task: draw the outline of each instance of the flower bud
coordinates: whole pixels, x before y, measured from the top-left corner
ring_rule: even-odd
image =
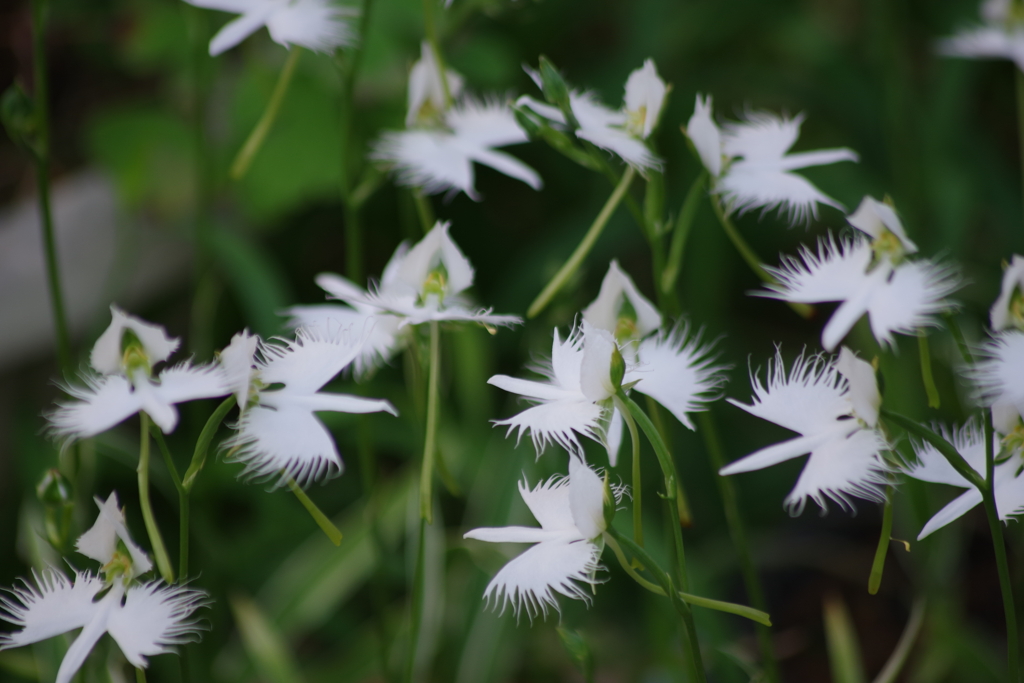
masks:
[[[606,470],[603,482],[604,491],[603,496],[603,515],[605,523],[605,528],[610,528],[616,512],[617,500],[615,495],[610,486],[608,469]]]
[[[38,156],[38,123],[34,103],[18,83],[14,83],[0,97],[0,119],[9,137],[19,146]]]
[[[70,481],[56,469],[49,469],[36,487],[37,496],[44,507],[44,525],[48,542],[56,549],[61,552],[65,552],[70,540],[73,508],[74,510],[73,491]]]
[[[543,54],[539,60],[539,69],[543,92],[547,101],[556,106],[562,111],[566,118],[566,123],[575,129],[579,126],[572,111],[568,87],[563,78],[556,68]]]
[[[616,392],[621,386],[625,371],[625,361],[617,345],[612,352],[610,374],[610,381]]]
[[[517,123],[523,130],[531,140],[534,139],[540,135],[542,128],[540,124],[522,108],[517,106],[512,106],[511,108]]]

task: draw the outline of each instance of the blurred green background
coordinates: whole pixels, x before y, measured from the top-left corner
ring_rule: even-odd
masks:
[[[733,120],[752,108],[807,115],[796,150],[846,146],[860,152],[861,162],[808,169],[804,175],[852,210],[864,194],[891,195],[921,253],[957,261],[964,277],[959,320],[970,341],[982,339],[988,307],[998,291],[1001,261],[1024,246],[1014,66],[1010,62],[939,59],[934,41],[976,18],[976,4],[960,0],[456,0],[439,22],[446,58],[476,93],[538,94],[521,67],[546,54],[575,86],[593,89],[617,107],[626,76],[650,56],[673,91],[653,144],[665,159],[666,211],[675,215],[699,169],[680,133],[698,93],[713,94],[716,114]],[[333,57],[305,53],[277,123],[243,182],[227,181],[228,164],[261,114],[287,53],[262,31],[216,60],[205,55],[205,42],[228,17],[170,0],[51,0],[50,52],[55,182],[98,168],[111,179],[121,208],[117,232],[126,242],[142,224],[190,250],[197,223],[214,236],[179,273],[132,312],[165,325],[202,361],[245,325],[264,335],[283,332],[277,312],[290,304],[322,302],[315,274],[345,271],[345,226],[340,198],[339,72]],[[290,494],[236,481],[239,466],[211,460],[193,495],[195,585],[215,595],[202,644],[187,647],[194,681],[379,681],[403,663],[416,509],[410,490],[421,447],[421,420],[398,359],[357,389],[393,400],[403,417],[326,415],[346,462],[346,473],[309,493],[346,533],[340,550],[330,545]],[[565,455],[555,449],[538,458],[488,423],[519,410],[513,398],[484,383],[495,372],[522,376],[524,363],[549,353],[552,327],[566,328],[595,295],[610,258],[616,258],[653,300],[650,250],[628,212],[620,207],[578,276],[538,319],[491,336],[479,328],[445,333],[441,447],[458,490],[444,493],[428,547],[428,680],[475,682],[583,680],[555,631],[559,623],[582,634],[592,651],[599,681],[683,681],[677,623],[668,605],[634,585],[606,554],[607,580],[589,606],[562,599],[563,613],[532,622],[482,610],[482,589],[506,559],[499,549],[461,540],[469,527],[532,522],[515,485],[565,470]],[[881,520],[879,506],[861,501],[856,512],[788,517],[781,505],[802,464],[800,460],[736,478],[768,599],[784,681],[830,681],[822,599],[839,595],[850,608],[868,676],[876,675],[897,642],[915,597],[929,600],[925,628],[901,681],[996,681],[1003,667],[1003,620],[990,541],[981,508],[908,551],[893,543],[880,594],[868,597],[866,585]],[[539,171],[546,184],[541,192],[477,165],[477,189],[485,199],[433,197],[433,207],[477,269],[475,299],[498,312],[521,314],[579,240],[612,189],[604,178],[579,168],[539,142],[509,150]],[[678,290],[686,320],[717,340],[722,361],[733,366],[725,395],[749,401],[748,368],[763,368],[778,343],[789,360],[805,348],[814,352],[831,305],[806,322],[781,303],[747,296],[759,283],[727,242],[705,201],[695,218]],[[5,586],[47,557],[34,486],[59,457],[41,416],[59,396],[55,360],[43,351],[5,365],[0,383],[0,582]],[[407,74],[423,37],[422,6],[417,0],[375,0],[356,92],[357,136],[364,148],[384,129],[402,127]],[[695,517],[685,535],[694,593],[747,602],[702,437],[673,424],[672,443]],[[928,411],[919,375],[916,339],[902,338],[895,353],[880,354],[888,407],[924,419],[962,420],[971,407],[950,336],[939,330],[931,343],[943,407]],[[138,427],[132,421],[92,441],[83,451],[76,520],[81,531],[94,519],[91,497],[117,489],[138,539],[142,537],[134,470]],[[409,192],[386,182],[365,205],[365,272],[376,278],[400,239],[419,237],[419,226]],[[749,622],[699,609],[696,615],[713,681],[748,681],[757,646]],[[813,225],[789,227],[774,215],[744,215],[736,224],[767,263],[844,225],[842,212],[824,207]],[[30,10],[23,0],[3,0],[0,11],[0,89],[17,80],[31,86]],[[730,460],[787,436],[722,401],[711,409]],[[909,540],[954,491],[905,482],[897,499],[895,537]],[[28,157],[0,137],[0,206],[31,200],[35,185]],[[57,641],[0,655],[0,679],[51,678]],[[176,498],[169,477],[155,464],[155,504],[168,547],[177,547]],[[212,405],[188,406],[170,445],[184,463]],[[99,307],[75,346],[81,363],[109,317]],[[1024,534],[1012,523],[1007,534],[1018,593],[1024,593],[1019,561]],[[665,557],[656,497],[649,495],[651,551]],[[149,681],[178,680],[175,660],[154,657]],[[868,358],[881,352],[860,326],[847,341]],[[119,302],[126,296],[117,271],[98,274]],[[371,487],[361,457],[371,449],[380,467]],[[646,452],[647,481],[657,481],[656,461]],[[348,377],[335,390],[353,391]]]

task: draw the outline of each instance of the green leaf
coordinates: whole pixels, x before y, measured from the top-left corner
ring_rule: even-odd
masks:
[[[853,624],[845,604],[839,596],[826,597],[823,607],[827,643],[833,683],[866,683],[859,645]]]
[[[243,645],[260,677],[272,683],[300,683],[303,679],[297,664],[283,636],[274,624],[268,619],[256,602],[244,595],[236,593],[229,598],[231,609],[240,633]]]

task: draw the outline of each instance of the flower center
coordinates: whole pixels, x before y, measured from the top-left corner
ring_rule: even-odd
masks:
[[[1015,287],[1008,306],[1008,317],[1010,324],[1020,330],[1024,331],[1024,296],[1019,287]]]
[[[436,298],[439,305],[444,299],[447,288],[447,275],[442,266],[429,273],[424,281],[422,288],[421,303],[426,303],[432,296]]]
[[[897,235],[887,229],[883,229],[882,233],[873,241],[871,246],[873,251],[872,268],[884,259],[888,259],[893,266],[898,265],[905,255],[905,249],[903,243]]]
[[[646,105],[641,105],[636,111],[627,111],[626,131],[632,135],[642,138],[647,115],[647,109]]]
[[[122,335],[121,342],[122,355],[121,364],[126,375],[130,378],[135,376],[136,372],[141,370],[147,378],[152,375],[152,367],[145,349],[140,339],[131,329],[125,329]]]

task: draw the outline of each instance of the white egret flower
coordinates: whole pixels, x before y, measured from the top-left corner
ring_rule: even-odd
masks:
[[[916,246],[906,238],[901,224],[891,208],[866,196],[857,211],[848,217],[849,223],[873,238],[869,240],[859,236],[838,241],[830,234],[826,240],[819,240],[817,254],[804,247],[798,257],[783,257],[779,267],[765,267],[778,283],[765,285],[769,291],[759,295],[795,303],[842,302],[823,329],[822,344],[828,352],[833,350],[863,315],[868,315],[873,334],[880,344],[892,346],[894,333],[911,334],[920,328],[935,324],[935,316],[953,304],[946,298],[960,286],[960,281],[952,267],[926,260],[908,261],[903,256],[916,252]]]
[[[761,449],[721,469],[719,474],[724,476],[761,469],[810,453],[809,458],[794,488],[784,501],[791,514],[801,514],[808,497],[813,499],[824,511],[828,497],[844,508],[852,508],[851,496],[876,501],[884,500],[882,491],[889,469],[879,453],[889,447],[883,433],[877,428],[878,412],[881,400],[872,367],[843,346],[838,357],[830,359],[819,355],[808,357],[802,354],[795,360],[787,377],[780,350],[776,354],[774,364],[769,363],[767,388],[752,370],[751,377],[754,393],[754,404],[746,405],[731,398],[727,401],[751,414],[798,433],[798,437]]]
[[[589,586],[599,583],[594,574],[601,568],[599,561],[604,545],[602,535],[606,527],[604,512],[605,485],[599,475],[576,457],[569,456],[569,477],[555,476],[531,489],[522,481],[519,485],[520,494],[541,527],[521,527],[479,528],[464,533],[464,538],[496,543],[529,543],[536,544],[505,565],[491,581],[483,596],[494,607],[511,605],[516,616],[524,609],[531,618],[540,612],[546,616],[548,606],[559,609],[555,593],[590,603]]]
[[[137,668],[147,668],[147,657],[173,651],[173,646],[196,640],[201,629],[190,617],[196,609],[209,603],[205,592],[180,585],[169,586],[158,580],[138,584],[133,578],[152,568],[148,558],[132,541],[124,525],[123,513],[118,509],[116,494],[112,494],[105,503],[99,503],[102,512],[93,527],[77,541],[79,551],[102,564],[104,579],[89,572],[76,571],[73,583],[58,570],[50,568],[34,575],[34,582],[26,582],[9,590],[9,596],[0,597],[0,617],[20,627],[18,632],[0,634],[0,650],[32,644],[77,629],[82,629],[68,649],[56,675],[56,683],[70,683],[100,638],[108,632],[129,662]],[[117,551],[116,540],[124,542],[130,553],[129,558]]]
[[[993,408],[993,415],[997,420],[996,428],[1001,432],[1006,433],[1013,431],[1019,421],[1019,416],[1024,416],[1024,384],[1019,380],[1024,374],[1024,332],[1017,330],[1007,330],[984,342],[979,350],[979,358],[977,363],[966,372],[976,387],[976,394],[982,404]]]
[[[194,6],[234,13],[242,15],[224,26],[210,42],[209,52],[212,57],[234,47],[265,25],[273,41],[287,48],[297,46],[320,52],[329,52],[337,48],[353,44],[356,38],[347,20],[358,14],[357,10],[340,6],[329,0],[184,0]]]
[[[1018,255],[1013,255],[1010,263],[1004,271],[1001,286],[1000,294],[990,310],[990,323],[993,331],[998,332],[1011,328],[1024,329],[1024,258]]]
[[[943,455],[929,443],[913,441],[913,445],[917,461],[904,466],[906,474],[918,480],[969,489],[948,504],[928,521],[919,534],[918,541],[960,517],[982,501],[982,493],[956,471]],[[1007,460],[994,466],[994,489],[996,508],[1000,520],[1007,521],[1024,512],[1024,478],[1018,475],[1022,463],[1018,451]],[[984,431],[977,420],[972,420],[960,427],[952,429],[940,425],[937,430],[947,441],[951,443],[973,469],[985,480],[986,474],[986,459]],[[999,455],[1001,444],[998,435],[993,434],[993,452]]]
[[[1014,9],[1013,0],[987,0],[981,4],[982,25],[963,28],[953,36],[939,41],[938,52],[946,56],[972,58],[998,58],[1012,60],[1020,70],[1024,70],[1024,16]]]
[[[241,411],[236,434],[223,445],[232,451],[231,457],[245,464],[244,477],[260,480],[277,479],[274,486],[281,486],[290,477],[303,486],[314,480],[341,473],[343,463],[330,433],[314,413],[327,411],[353,413],[387,412],[398,415],[389,401],[319,391],[357,357],[362,341],[351,335],[328,336],[320,330],[303,328],[298,330],[295,341],[281,340],[277,343],[264,343],[246,331],[237,334],[221,353],[221,360],[232,392],[236,394]]]
[[[649,150],[645,142],[657,125],[668,90],[667,86],[658,75],[653,60],[647,59],[641,68],[633,71],[627,80],[623,108],[615,111],[601,103],[594,92],[573,90],[569,94],[570,108],[579,126],[575,131],[575,135],[619,156],[625,162],[641,171],[660,167],[661,160]],[[516,103],[559,126],[566,125],[565,115],[558,108],[538,101],[528,96],[522,96]],[[539,74],[529,69],[527,71],[540,88],[541,82]]]
[[[59,404],[57,409],[48,416],[53,434],[71,439],[90,437],[107,430],[139,411],[145,411],[164,433],[171,433],[177,425],[178,415],[175,404],[187,401],[220,396],[230,393],[217,366],[210,364],[194,367],[186,361],[153,374],[153,366],[166,360],[181,342],[167,336],[164,328],[144,322],[111,306],[112,323],[96,342],[90,357],[92,366],[99,374],[87,372],[82,375],[85,386],[68,386],[64,389],[76,400]]]
[[[727,123],[723,130],[713,121],[710,95],[703,100],[697,95],[694,113],[685,128],[713,182],[712,190],[721,196],[727,211],[741,213],[759,208],[765,212],[775,209],[788,215],[792,223],[805,223],[817,215],[818,203],[844,210],[843,205],[819,190],[805,178],[793,172],[798,169],[860,159],[854,151],[844,148],[788,153],[796,141],[804,118],[802,114],[792,118],[780,117],[767,112],[749,112],[744,121]]]
[[[507,101],[499,98],[489,98],[482,101],[468,95],[458,96],[462,89],[462,80],[456,73],[447,71],[448,94],[444,92],[439,69],[430,47],[424,41],[421,58],[411,70],[409,88],[409,106],[406,120],[407,130],[387,132],[375,144],[370,157],[394,166],[399,183],[421,189],[428,194],[463,191],[474,200],[481,199],[475,188],[474,162],[489,166],[538,190],[542,187],[542,181],[535,171],[517,159],[494,148],[528,142],[528,136],[518,125]]]

